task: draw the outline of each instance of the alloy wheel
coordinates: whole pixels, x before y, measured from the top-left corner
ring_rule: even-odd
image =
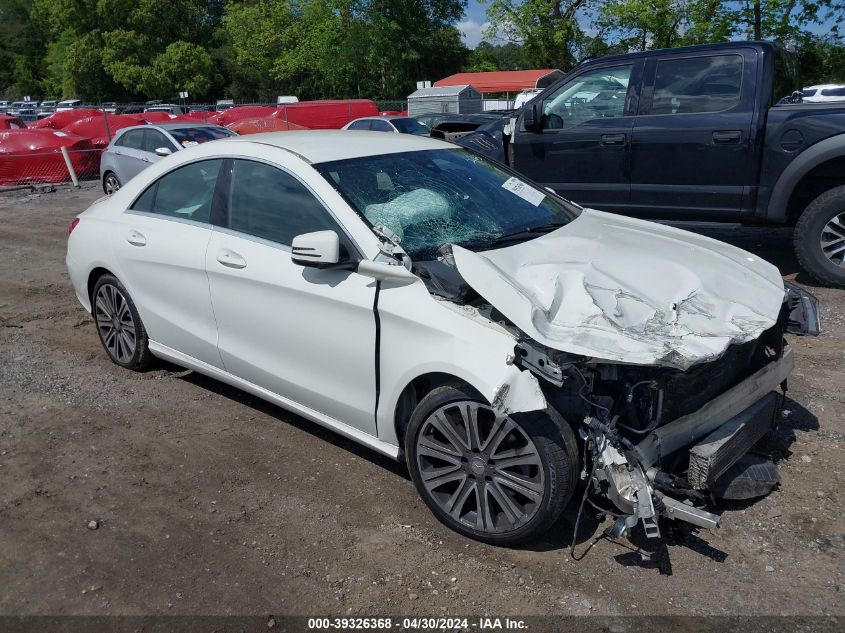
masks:
[[[820,237],[820,243],[822,251],[828,260],[838,266],[845,267],[845,212],[842,212],[830,219],[823,228]]]
[[[95,319],[99,335],[109,356],[118,363],[128,363],[135,354],[137,343],[137,333],[134,320],[126,298],[118,288],[111,284],[106,283],[100,286],[95,297]]]
[[[530,521],[541,508],[545,489],[544,470],[538,449],[532,440],[512,418],[496,414],[489,406],[474,401],[463,401],[446,405],[433,412],[423,423],[416,441],[416,457],[421,481],[430,498],[453,519],[481,532],[495,534],[512,531]]]
[[[120,183],[115,175],[109,172],[105,179],[104,188],[106,194],[111,194],[115,192],[120,189]]]

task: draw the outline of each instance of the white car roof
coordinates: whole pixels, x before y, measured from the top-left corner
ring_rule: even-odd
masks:
[[[318,163],[385,154],[436,149],[455,149],[455,145],[437,139],[407,134],[387,134],[371,131],[309,130],[307,131],[287,131],[246,135],[223,140],[217,142],[236,143],[257,143],[274,146],[295,153],[311,163]]]

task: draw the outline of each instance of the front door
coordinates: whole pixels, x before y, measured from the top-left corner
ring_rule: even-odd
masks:
[[[580,204],[607,210],[620,210],[628,203],[629,183],[629,150],[636,106],[636,96],[641,74],[642,61],[589,69],[544,92],[541,98],[541,131],[516,130],[513,145],[513,167],[533,180]]]
[[[752,49],[741,52],[663,57],[649,60],[645,73],[646,79],[640,114],[634,127],[631,160],[631,203],[633,212],[647,217],[693,218],[719,220],[738,219],[742,207],[751,202],[746,185],[755,181],[750,138],[755,99],[756,52]]]
[[[152,163],[145,149],[145,131],[142,127],[127,131],[118,138],[110,150],[115,156],[118,174],[122,184],[124,184]]]
[[[290,400],[370,434],[375,434],[375,318],[374,314],[375,282],[352,271],[300,267],[291,260],[290,246],[294,235],[323,230],[336,230],[347,253],[355,248],[328,210],[300,180],[276,166],[257,161],[237,159],[231,163],[231,182],[228,199],[228,218],[224,227],[214,229],[205,259],[219,334],[219,349],[227,372]]]

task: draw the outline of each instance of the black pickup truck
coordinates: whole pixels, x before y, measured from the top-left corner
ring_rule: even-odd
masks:
[[[697,220],[765,225],[795,225],[794,247],[801,265],[821,283],[845,286],[845,104],[802,104],[791,54],[770,42],[742,42],[667,49],[596,59],[582,63],[511,116],[482,126],[457,142],[506,163],[537,182],[585,206],[641,217],[671,220]]]

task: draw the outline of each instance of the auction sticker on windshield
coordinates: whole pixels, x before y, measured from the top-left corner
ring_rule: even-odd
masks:
[[[511,177],[500,186],[520,197],[536,207],[540,205],[544,199],[545,195],[515,177]]]

